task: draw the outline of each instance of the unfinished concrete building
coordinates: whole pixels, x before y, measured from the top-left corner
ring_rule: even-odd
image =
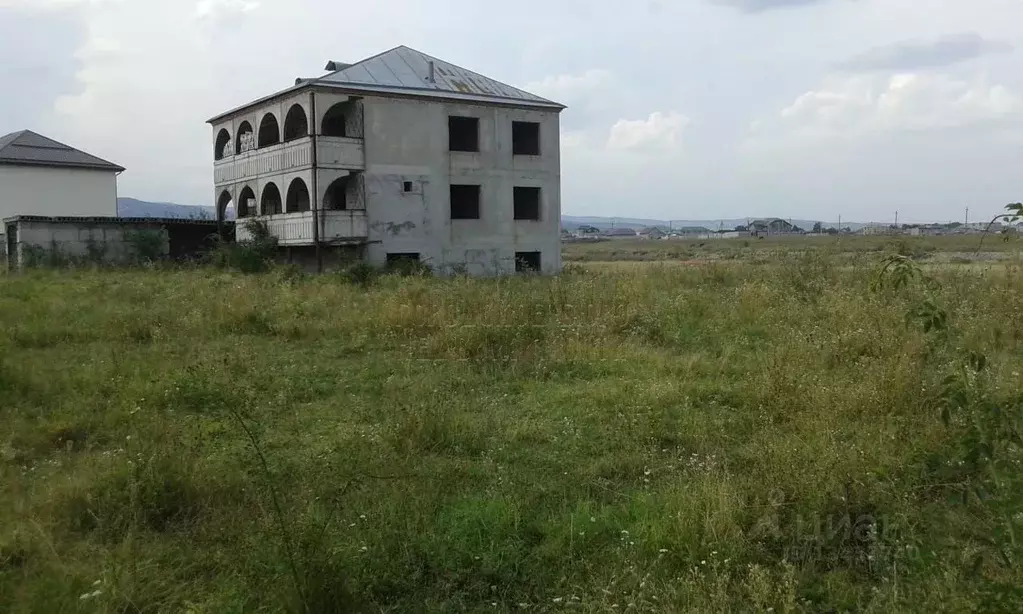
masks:
[[[353,64],[328,62],[325,77],[297,80],[293,86],[212,118],[215,196],[219,219],[232,203],[236,209],[238,239],[247,238],[246,219],[264,220],[289,259],[306,264],[331,260],[342,254],[378,265],[401,259],[417,259],[440,273],[498,274],[527,270],[553,273],[560,270],[560,155],[559,118],[564,106],[403,46]]]

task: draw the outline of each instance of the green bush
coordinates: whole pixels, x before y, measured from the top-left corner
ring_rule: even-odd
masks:
[[[207,260],[211,265],[227,269],[235,270],[245,273],[263,273],[272,269],[275,263],[278,245],[277,238],[272,235],[266,222],[260,220],[250,219],[245,222],[245,226],[250,234],[250,239],[234,242],[221,242],[207,255]]]
[[[363,287],[367,287],[373,285],[378,279],[380,272],[378,268],[366,262],[362,261],[348,265],[339,271],[339,275],[342,280],[347,283]]]
[[[396,275],[404,277],[410,277],[415,276],[422,277],[431,276],[433,272],[431,268],[425,263],[419,260],[401,258],[387,263],[384,268],[386,274]]]
[[[129,258],[135,264],[148,264],[156,262],[166,257],[167,240],[165,232],[161,230],[145,229],[125,230],[124,239],[129,246]]]

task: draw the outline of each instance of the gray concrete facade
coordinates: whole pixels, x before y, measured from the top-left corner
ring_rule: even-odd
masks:
[[[209,120],[214,138],[214,194],[221,217],[228,202],[238,210],[238,238],[245,239],[245,217],[263,221],[291,247],[315,246],[317,238],[321,249],[360,247],[359,251],[370,264],[385,265],[391,257],[413,255],[440,274],[498,275],[538,266],[544,274],[561,271],[560,236],[560,113],[564,107],[405,48],[397,48],[322,79],[312,79]],[[432,91],[385,83],[352,83],[340,78],[357,69],[376,75],[401,74],[405,80],[434,78]],[[466,118],[477,127],[473,146],[452,146],[449,119]],[[478,201],[468,209],[452,209],[453,187],[461,194],[478,194]],[[450,78],[452,91],[440,89],[441,76]],[[308,191],[310,203],[293,196]],[[521,147],[525,133],[533,146]]]
[[[470,274],[483,275],[514,272],[516,252],[540,252],[543,273],[560,272],[560,167],[559,118],[558,113],[502,107],[393,99],[368,99],[364,101],[367,125],[365,145],[367,164],[365,175],[369,238],[367,257],[372,264],[384,264],[388,253],[419,253],[421,260],[439,271],[464,271]],[[479,152],[449,152],[448,116],[474,117],[479,120]],[[452,219],[450,208],[450,185],[480,185],[480,219]],[[534,122],[540,124],[541,156],[515,156],[512,152],[512,121]],[[539,220],[514,220],[514,191],[515,187],[540,187],[541,204]],[[406,182],[411,182],[411,191],[405,192]]]

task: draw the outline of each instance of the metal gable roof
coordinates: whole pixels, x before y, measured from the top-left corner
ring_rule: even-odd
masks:
[[[82,168],[120,172],[125,170],[124,168],[28,130],[24,130],[0,137],[0,164],[25,165],[57,167]]]
[[[563,105],[428,55],[405,46],[400,46],[320,78],[318,82],[325,84],[369,89],[375,91],[390,91],[477,101],[487,101],[562,109]],[[431,63],[433,67],[431,80]]]
[[[548,109],[561,112],[565,106],[404,46],[400,46],[353,64],[346,64],[335,61],[329,62],[327,71],[335,67],[341,68],[319,78],[299,78],[292,86],[212,117],[206,122],[211,124],[267,101],[313,87],[329,87],[356,93],[390,94],[459,100],[471,103],[493,103],[514,106]],[[433,80],[430,80],[430,62],[434,65]]]

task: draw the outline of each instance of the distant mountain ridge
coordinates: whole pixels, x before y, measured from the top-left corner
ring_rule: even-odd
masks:
[[[723,219],[699,220],[662,220],[638,218],[590,216],[573,216],[563,215],[562,220],[562,226],[571,231],[583,225],[592,226],[599,229],[618,228],[640,229],[654,226],[666,228],[703,227],[713,231],[719,230],[732,230],[738,226],[745,226],[754,219],[770,219],[771,216]],[[818,220],[810,220],[781,218],[807,231],[811,230],[818,221],[826,228],[830,226],[837,227],[837,223]],[[867,224],[862,223],[842,221],[842,227],[847,227],[854,231],[858,230]]]
[[[566,215],[561,218],[562,226],[571,231],[583,225],[587,225],[602,229],[613,227],[639,229],[655,226],[667,228],[704,227],[710,230],[731,230],[738,226],[745,226],[750,220],[759,218],[742,218],[699,220],[665,220],[619,217],[585,216],[570,216]],[[216,212],[213,206],[192,205],[164,202],[151,202],[122,196],[117,202],[117,216],[122,217],[155,218],[216,219]],[[811,220],[789,219],[791,223],[805,230],[811,230],[816,222]],[[867,224],[851,222],[843,222],[842,226],[855,231]],[[226,213],[226,219],[235,220],[235,214],[233,207],[229,207]],[[823,227],[836,226],[834,222],[822,222]]]
[[[197,205],[184,205],[175,203],[142,201],[134,198],[122,197],[117,199],[117,217],[205,219],[216,220],[216,211],[214,207]],[[228,207],[225,219],[234,220],[234,207]]]

